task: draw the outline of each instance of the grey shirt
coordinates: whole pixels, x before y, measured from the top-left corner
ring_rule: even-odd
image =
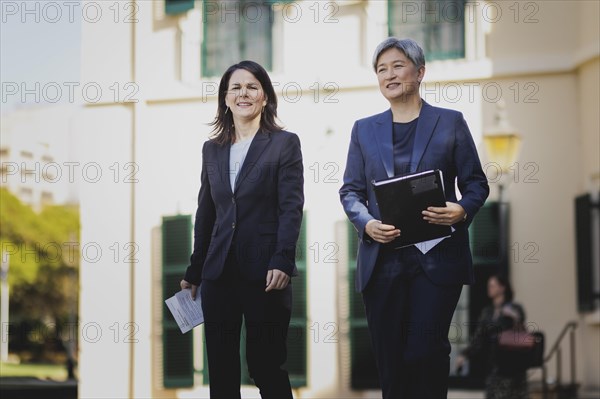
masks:
[[[254,137],[254,136],[244,139],[232,144],[230,148],[230,155],[229,168],[230,182],[232,191],[234,191],[236,180],[240,170],[243,164],[248,151],[250,145]]]

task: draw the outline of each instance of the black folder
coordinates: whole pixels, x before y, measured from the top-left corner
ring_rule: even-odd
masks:
[[[451,227],[429,223],[423,219],[422,211],[431,206],[446,207],[442,174],[441,170],[429,170],[424,172],[396,177],[372,182],[381,216],[382,223],[392,225],[401,230],[401,235],[390,244],[397,248],[408,246],[416,243],[451,236]]]

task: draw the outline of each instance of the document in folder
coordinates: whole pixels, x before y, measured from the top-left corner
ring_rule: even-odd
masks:
[[[423,218],[422,211],[430,206],[445,207],[445,197],[441,170],[430,170],[428,171],[372,182],[381,216],[382,223],[392,225],[401,230],[401,235],[391,243],[394,247],[399,248],[430,240],[451,236],[451,227],[428,223]]]

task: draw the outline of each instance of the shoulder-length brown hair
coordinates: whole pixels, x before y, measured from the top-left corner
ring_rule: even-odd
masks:
[[[233,118],[231,112],[227,112],[227,107],[225,101],[231,76],[236,70],[243,69],[253,74],[260,83],[267,100],[267,103],[261,115],[260,126],[260,130],[264,132],[275,132],[283,129],[276,121],[277,117],[277,97],[269,76],[265,69],[260,65],[253,61],[245,60],[231,66],[226,70],[222,77],[219,85],[218,98],[218,107],[216,117],[209,125],[213,127],[212,134],[212,140],[219,144],[229,144],[235,142],[235,132]]]

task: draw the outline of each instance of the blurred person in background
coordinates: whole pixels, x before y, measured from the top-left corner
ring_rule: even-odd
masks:
[[[487,369],[486,388],[486,399],[527,399],[526,365],[516,362],[510,362],[501,353],[498,347],[498,337],[501,332],[516,329],[524,329],[525,315],[523,308],[517,303],[513,302],[513,290],[507,277],[501,274],[495,274],[488,279],[487,289],[491,304],[483,309],[477,324],[477,328],[469,345],[456,359],[455,365],[459,372],[466,360],[477,356],[485,359]]]

